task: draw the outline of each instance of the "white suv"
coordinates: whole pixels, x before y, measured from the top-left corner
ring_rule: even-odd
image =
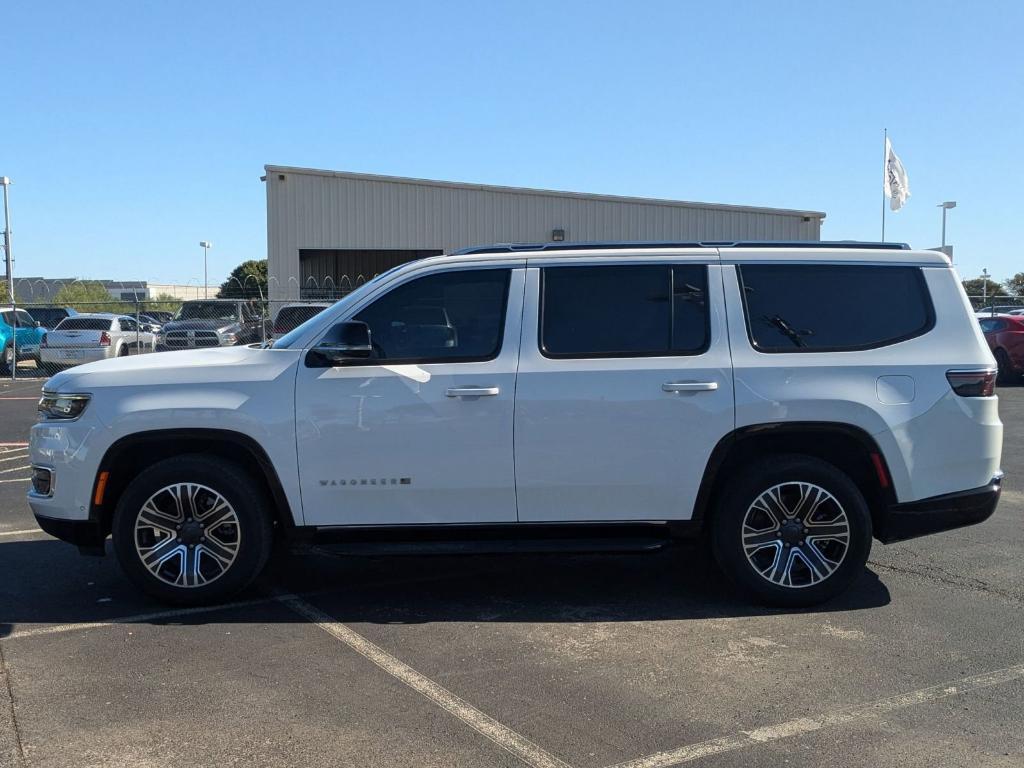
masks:
[[[888,244],[824,243],[561,244],[494,246],[409,263],[381,275],[274,343],[97,362],[59,374],[47,382],[30,439],[34,478],[28,501],[44,531],[99,553],[108,534],[124,570],[140,587],[165,600],[192,603],[221,600],[249,583],[263,569],[274,537],[334,537],[352,551],[459,551],[644,550],[704,531],[724,573],[759,600],[788,605],[812,604],[841,592],[863,570],[873,537],[890,542],[986,520],[999,501],[1002,428],[993,391],[996,368],[956,274],[943,254]]]

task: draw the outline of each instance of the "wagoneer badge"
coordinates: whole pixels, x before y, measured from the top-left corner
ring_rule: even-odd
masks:
[[[411,485],[411,478],[406,477],[402,478],[369,478],[347,479],[320,480],[319,482],[321,487],[355,486],[374,486],[379,487],[384,486]]]

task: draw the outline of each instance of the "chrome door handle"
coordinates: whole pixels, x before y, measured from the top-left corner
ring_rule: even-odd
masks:
[[[470,397],[495,396],[499,394],[500,388],[495,385],[490,387],[451,387],[446,390],[446,397]]]
[[[714,381],[709,382],[667,382],[662,384],[662,390],[666,392],[685,392],[714,391],[718,389],[718,383]]]

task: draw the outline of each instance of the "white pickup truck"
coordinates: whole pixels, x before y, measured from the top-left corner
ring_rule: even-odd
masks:
[[[705,530],[722,571],[759,600],[786,605],[810,604],[842,592],[863,569],[874,536],[885,543],[979,522],[991,515],[999,498],[1002,428],[994,391],[996,367],[956,275],[945,255],[888,244],[556,244],[535,247],[495,246],[413,262],[381,275],[273,343],[101,361],[62,372],[46,384],[30,443],[34,478],[28,500],[43,530],[100,553],[109,534],[123,569],[138,585],[165,600],[192,603],[220,600],[247,585],[263,568],[274,537],[334,536],[354,551],[556,551],[650,549]]]

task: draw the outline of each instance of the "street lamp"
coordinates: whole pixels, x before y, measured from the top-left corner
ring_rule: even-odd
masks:
[[[204,250],[204,298],[208,298],[207,260],[208,251],[212,246],[212,242],[203,240],[198,243]]]
[[[956,201],[947,201],[936,205],[942,209],[942,237],[941,244],[943,252],[945,252],[946,240],[946,221],[947,211],[956,207],[957,205]]]
[[[8,190],[11,180],[3,175],[0,179],[0,184],[3,188],[4,210],[4,240],[3,245],[5,253],[5,265],[8,299],[13,307],[15,303],[13,276],[13,260],[11,250],[11,237],[9,215]]]

